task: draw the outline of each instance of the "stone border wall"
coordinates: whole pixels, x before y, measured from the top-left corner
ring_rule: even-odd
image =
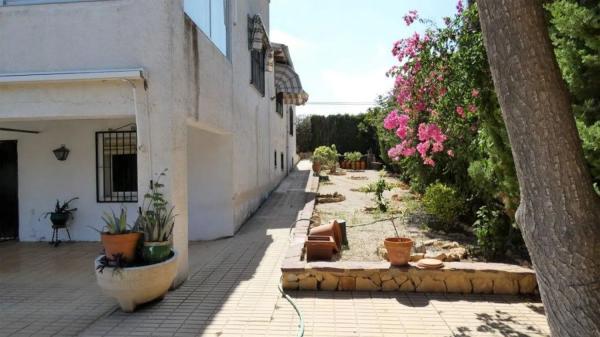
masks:
[[[289,247],[281,267],[283,288],[287,290],[331,290],[352,291],[356,290],[373,291],[393,291],[461,293],[506,294],[534,294],[538,293],[535,272],[531,269],[509,264],[468,262],[445,262],[443,268],[436,270],[419,269],[414,262],[405,267],[392,267],[388,261],[374,262],[350,262],[346,261],[334,262],[308,262],[304,260],[304,244],[307,239],[309,227],[315,204],[315,196],[318,190],[319,180],[311,173],[306,188],[309,198],[303,210],[299,212],[296,224],[292,231]]]

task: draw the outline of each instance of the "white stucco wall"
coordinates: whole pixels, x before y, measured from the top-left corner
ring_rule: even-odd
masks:
[[[101,219],[103,211],[118,210],[122,206],[128,209],[128,215],[131,222],[135,221],[137,205],[133,203],[97,203],[96,198],[96,185],[95,132],[119,127],[132,122],[134,119],[119,119],[117,120],[82,120],[23,122],[1,123],[2,127],[40,131],[40,134],[30,134],[0,131],[0,140],[17,140],[18,166],[19,228],[19,240],[24,241],[50,240],[52,233],[50,221],[42,217],[44,213],[52,210],[57,199],[62,201],[75,197],[80,198],[71,205],[78,208],[69,229],[72,239],[82,241],[99,241],[99,234],[89,227],[102,229],[103,223]],[[62,144],[71,150],[66,161],[58,161],[51,151]],[[61,239],[66,239],[66,233],[60,230]]]
[[[223,55],[202,32],[186,21],[182,0],[116,0],[105,1],[27,6],[0,7],[0,73],[138,68],[144,68],[149,89],[144,90],[142,81],[136,81],[138,115],[133,108],[131,85],[124,82],[102,82],[53,85],[0,86],[0,125],[16,120],[49,120],[52,125],[58,119],[91,119],[135,116],[138,130],[138,184],[141,195],[148,187],[148,181],[167,168],[166,193],[178,213],[174,233],[174,243],[180,254],[178,282],[186,276],[188,228],[193,235],[190,239],[208,239],[231,235],[257,208],[284,176],[279,167],[273,169],[273,151],[284,152],[287,134],[286,115],[282,118],[275,113],[274,73],[266,72],[266,91],[264,98],[250,83],[250,53],[248,49],[247,15],[260,14],[268,30],[269,23],[269,0],[234,0],[231,7],[230,58]],[[24,236],[37,239],[43,238],[32,222],[23,222]],[[78,216],[93,221],[98,215],[93,211]],[[76,229],[77,238],[86,238],[84,229]],[[207,215],[199,210],[210,207],[213,211]],[[198,207],[188,215],[188,207]],[[219,196],[214,200],[208,200],[209,195]],[[65,123],[85,123],[80,121],[65,121]],[[221,214],[216,209],[230,209]],[[27,165],[30,170],[44,171]],[[207,178],[201,172],[212,172]],[[231,183],[223,188],[226,179]],[[208,163],[203,158],[213,158]],[[30,213],[31,206],[24,211]]]

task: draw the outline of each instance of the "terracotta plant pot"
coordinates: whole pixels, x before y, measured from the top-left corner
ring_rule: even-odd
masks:
[[[365,161],[361,161],[360,164],[360,168],[361,170],[365,170],[366,168],[366,163]]]
[[[413,245],[413,241],[409,238],[404,238],[402,237],[398,238],[386,238],[384,241],[384,245],[388,253],[388,257],[391,264],[396,266],[400,266],[407,265],[410,260],[411,250]]]
[[[318,175],[320,173],[321,169],[321,164],[317,162],[313,162],[312,166],[312,170]]]
[[[311,261],[320,260],[330,261],[335,253],[339,251],[333,237],[329,236],[323,236],[309,235],[307,241],[305,242],[306,252],[306,257],[307,261]]]
[[[333,238],[338,250],[341,250],[342,240],[342,234],[340,226],[336,221],[333,221],[328,224],[326,224],[315,227],[312,228],[309,233],[309,236],[330,236]]]
[[[131,262],[135,260],[135,253],[138,243],[142,237],[142,233],[138,232],[132,232],[124,234],[115,234],[101,233],[101,240],[105,250],[105,254],[109,259],[113,259],[114,255],[122,254],[122,258],[127,262]]]
[[[354,160],[352,163],[351,161],[351,168],[352,170],[356,170],[357,168],[357,164]]]
[[[168,259],[170,255],[171,251],[171,246],[169,241],[162,242],[143,242],[142,255],[145,262],[153,264],[155,263],[159,263]]]

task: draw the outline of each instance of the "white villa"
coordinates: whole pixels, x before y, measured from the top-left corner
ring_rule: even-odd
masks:
[[[126,207],[131,223],[135,220],[137,208],[153,179],[166,168],[166,191],[177,213],[173,242],[180,255],[177,284],[187,278],[187,240],[205,240],[234,235],[239,226],[252,214],[295,164],[295,106],[306,103],[308,96],[302,89],[286,46],[269,41],[269,0],[0,0],[0,238],[12,237],[22,241],[50,241],[52,230],[49,221],[42,214],[53,209],[55,201],[79,197],[72,205],[78,208],[68,229],[73,240],[96,241],[100,235],[89,227],[101,228],[102,212]],[[63,161],[53,150],[68,148],[68,157]]]

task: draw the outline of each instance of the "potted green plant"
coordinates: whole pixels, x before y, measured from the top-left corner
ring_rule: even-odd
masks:
[[[78,197],[75,197],[61,203],[59,200],[56,200],[54,211],[44,213],[44,217],[50,216],[50,220],[52,224],[53,229],[62,228],[66,228],[66,225],[69,219],[72,219],[73,214],[78,208],[72,208],[70,204],[74,201],[78,199]]]
[[[359,152],[349,152],[345,154],[345,156],[351,163],[351,168],[355,170],[360,169],[359,164],[360,159],[361,161],[362,154]]]
[[[140,206],[138,220],[135,224],[144,231],[144,241],[142,251],[142,256],[147,263],[156,263],[161,262],[169,258],[171,251],[171,238],[175,220],[174,207],[169,207],[162,191],[164,185],[160,183],[160,178],[166,175],[163,171],[157,180],[151,184],[151,190],[144,197],[144,203],[141,208]]]
[[[313,171],[318,174],[323,166],[327,168],[331,171],[329,172],[335,173],[337,164],[338,157],[338,153],[335,145],[331,145],[330,147],[326,146],[320,146],[315,149],[313,153]]]
[[[99,231],[93,228],[99,232],[100,232],[102,245],[103,245],[107,259],[111,260],[120,259],[127,263],[131,263],[135,261],[136,253],[136,249],[142,237],[142,233],[136,228],[130,229],[127,223],[127,210],[122,207],[118,216],[115,212],[111,210],[111,213],[105,212],[102,218],[104,225],[103,230]]]

